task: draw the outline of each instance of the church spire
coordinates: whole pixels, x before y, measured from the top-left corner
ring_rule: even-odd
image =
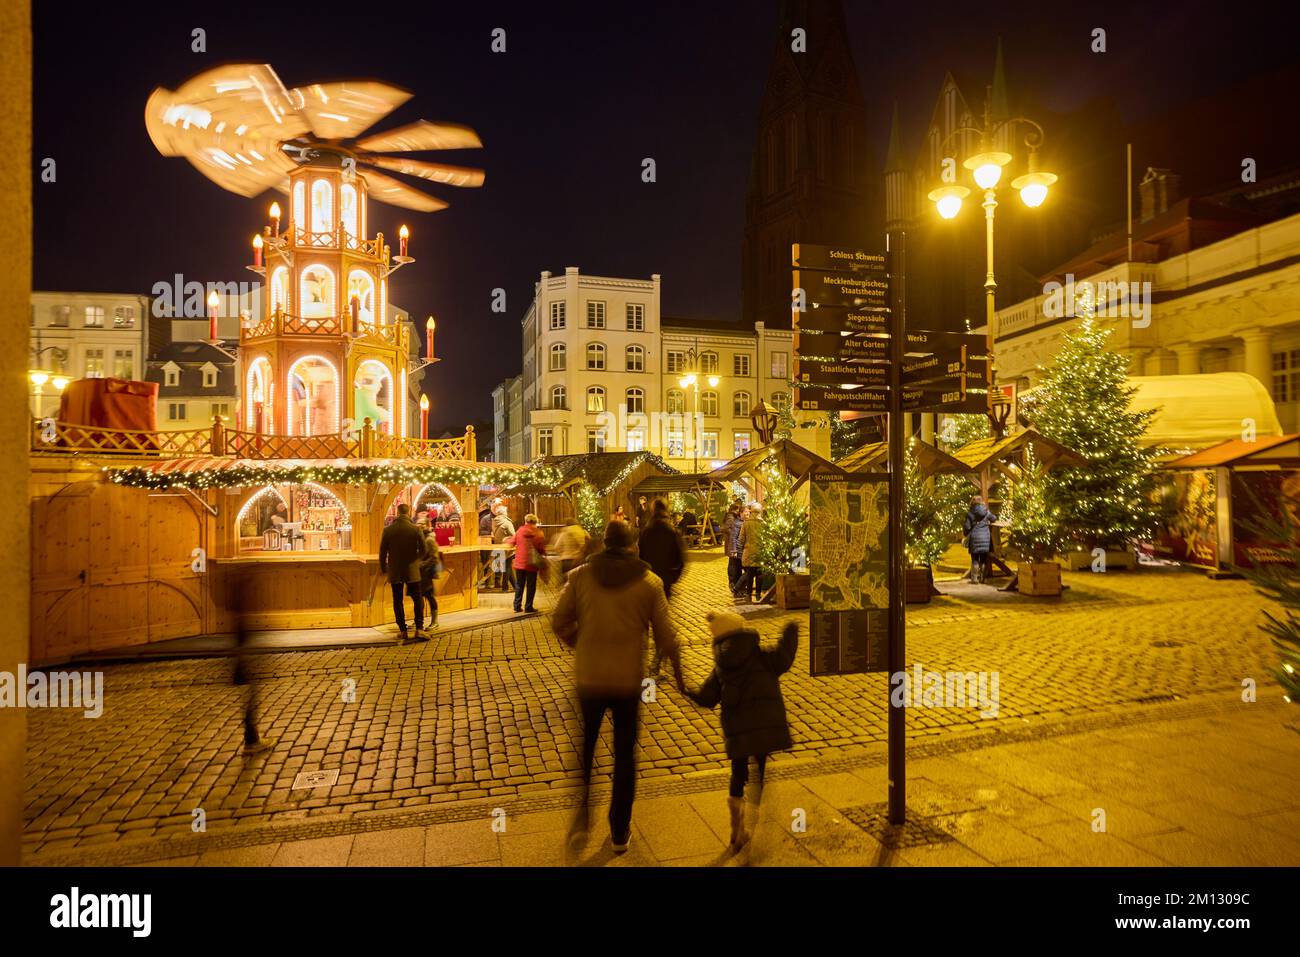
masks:
[[[992,85],[992,118],[997,119],[1007,118],[1010,114],[1008,102],[1001,37],[997,42],[994,71]]]
[[[900,124],[900,115],[897,100],[894,105],[884,172],[888,173],[908,169],[903,159],[902,150]]]

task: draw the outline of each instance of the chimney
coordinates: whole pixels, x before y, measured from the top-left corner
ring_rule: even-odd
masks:
[[[1181,177],[1168,169],[1149,167],[1140,184],[1140,222],[1146,222],[1165,212],[1181,199]]]

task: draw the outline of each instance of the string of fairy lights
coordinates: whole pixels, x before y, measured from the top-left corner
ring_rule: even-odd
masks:
[[[400,464],[318,464],[283,466],[273,464],[223,467],[185,472],[159,472],[140,466],[103,468],[112,482],[124,486],[159,491],[182,489],[197,491],[246,486],[315,483],[330,485],[388,484],[393,485],[421,484],[494,485],[506,490],[525,485],[557,486],[561,480],[560,472],[552,466],[535,463],[523,469],[497,467],[489,464],[462,465],[440,464],[401,465]]]

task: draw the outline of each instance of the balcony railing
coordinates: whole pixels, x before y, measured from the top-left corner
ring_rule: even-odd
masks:
[[[348,333],[399,348],[405,348],[407,340],[404,326],[400,323],[386,324],[358,321],[353,329],[350,313],[342,316],[306,317],[291,314],[280,310],[241,329],[241,339],[246,340],[286,335],[297,336],[327,335],[334,336]]]
[[[47,419],[33,419],[30,448],[33,453],[67,455],[101,455],[164,458],[220,456],[258,460],[372,458],[438,461],[475,461],[476,451],[473,428],[469,426],[462,437],[429,440],[378,433],[367,417],[359,431],[313,436],[269,435],[226,427],[219,419],[208,429],[172,431],[145,431],[97,428]]]

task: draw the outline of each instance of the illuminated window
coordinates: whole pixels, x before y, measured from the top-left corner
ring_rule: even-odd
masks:
[[[210,419],[220,416],[223,421],[228,421],[230,417],[230,408],[229,403],[210,403]]]
[[[784,352],[773,352],[771,355],[771,375],[773,378],[786,379],[788,374],[788,354]]]
[[[373,324],[375,320],[374,307],[374,282],[372,277],[363,270],[354,270],[349,274],[348,283],[348,298],[349,310],[354,299],[358,301],[358,321],[367,324]]]
[[[273,271],[271,281],[271,313],[288,310],[287,286],[288,278],[288,267],[281,266]]]
[[[134,354],[132,349],[118,349],[114,350],[113,377],[131,380],[134,376],[134,365],[133,358]]]
[[[592,386],[587,389],[587,413],[594,413],[604,412],[606,409],[606,393],[604,388],[599,386]]]
[[[84,354],[85,356],[85,378],[102,378],[104,375],[104,349],[87,349]]]
[[[626,390],[625,396],[628,414],[645,412],[644,391],[639,388],[630,388]]]
[[[626,371],[631,372],[643,372],[645,363],[645,352],[644,348],[638,345],[632,345],[627,347],[626,352]]]
[[[105,311],[102,306],[86,306],[84,312],[84,325],[88,328],[103,328]]]
[[[334,228],[332,217],[332,188],[330,183],[322,178],[313,182],[311,190],[311,231],[315,233],[328,233],[333,232]]]
[[[714,417],[718,416],[719,400],[718,393],[711,391],[707,391],[700,394],[700,413],[706,416]]]
[[[302,318],[327,318],[336,315],[335,300],[334,275],[327,267],[320,265],[312,265],[303,271],[300,294],[300,309]]]
[[[684,446],[683,433],[680,431],[668,431],[667,435],[666,452],[669,457],[684,457]]]
[[[59,305],[51,307],[52,318],[51,319],[51,326],[58,327],[68,327],[70,318],[71,307],[67,305]]]
[[[358,368],[354,385],[354,421],[362,422],[368,417],[380,434],[393,434],[393,380],[388,368],[380,361],[371,359],[362,362]]]
[[[586,368],[590,370],[600,371],[605,369],[605,362],[606,350],[604,345],[599,343],[588,344],[586,356],[587,357]]]
[[[286,384],[287,388],[288,434],[305,436],[338,434],[340,422],[340,383],[337,371],[329,361],[319,356],[305,356],[296,361],[289,370]]]
[[[114,320],[113,325],[115,329],[130,329],[135,327],[135,308],[131,306],[119,306],[114,308]]]
[[[627,451],[632,452],[644,451],[645,447],[645,437],[643,429],[630,429],[627,433]]]
[[[355,248],[357,244],[357,238],[359,233],[358,222],[357,192],[356,187],[350,184],[346,184],[341,187],[340,194],[340,216],[346,236],[346,241],[348,246]]]
[[[558,343],[551,346],[549,353],[549,371],[564,371],[566,367],[566,346],[562,343]]]
[[[666,411],[670,414],[684,414],[685,408],[684,393],[678,390],[669,390],[666,399]]]
[[[709,459],[716,459],[718,456],[718,433],[705,431],[701,433],[700,453],[702,457]]]
[[[751,447],[751,434],[747,431],[743,432],[736,432],[734,435],[734,454],[737,456],[749,451]]]
[[[300,181],[295,184],[293,191],[293,220],[298,229],[303,229],[306,224],[305,199],[305,186],[304,182]]]
[[[773,406],[780,410],[786,409],[790,403],[790,393],[786,391],[780,391],[772,393],[771,398]]]

